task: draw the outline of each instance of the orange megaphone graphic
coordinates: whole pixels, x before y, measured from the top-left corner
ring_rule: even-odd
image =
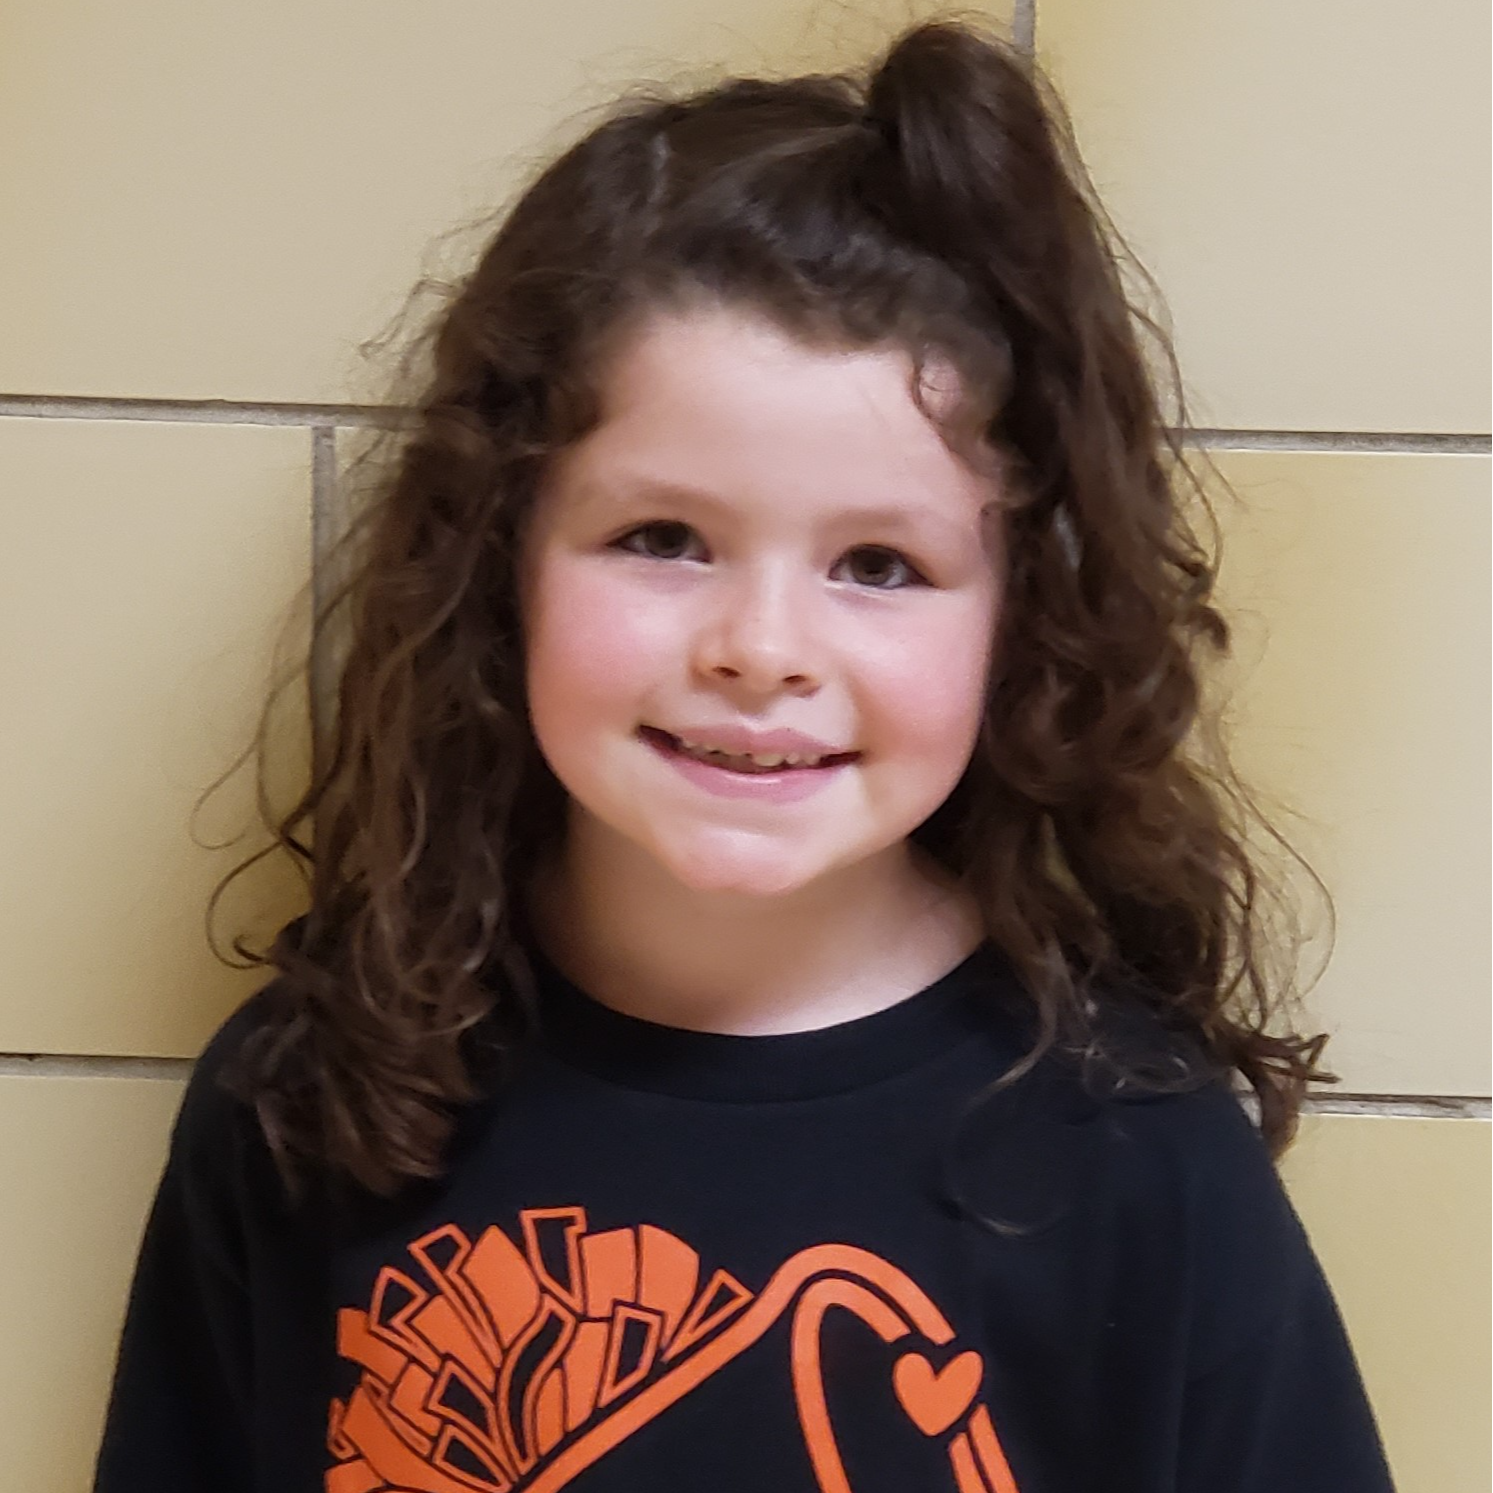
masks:
[[[822,1319],[832,1306],[852,1312],[890,1345],[909,1340],[893,1365],[892,1388],[911,1425],[928,1438],[946,1438],[952,1489],[959,1493],[1019,1493],[986,1408],[978,1399],[984,1364],[972,1349],[943,1357],[956,1334],[929,1298],[905,1273],[872,1252],[844,1244],[812,1245],[785,1260],[756,1297],[728,1272],[717,1268],[701,1287],[699,1255],[682,1240],[650,1224],[590,1233],[582,1207],[523,1210],[521,1249],[494,1225],[473,1242],[454,1224],[431,1231],[408,1246],[427,1283],[390,1265],[379,1273],[368,1309],[344,1308],[338,1312],[338,1352],[361,1368],[360,1382],[346,1400],[333,1400],[329,1414],[327,1493],[554,1493],[754,1344],[780,1319],[788,1319],[793,1391],[804,1444],[822,1493],[852,1493],[828,1410],[820,1353]]]

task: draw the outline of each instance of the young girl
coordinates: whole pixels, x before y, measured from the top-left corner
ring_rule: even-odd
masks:
[[[1059,108],[1024,57],[973,26],[946,20],[908,30],[860,83],[847,75],[731,82],[684,99],[629,96],[528,186],[440,323],[413,430],[348,542],[359,566],[317,623],[348,613],[332,746],[278,836],[313,868],[312,905],[260,960],[276,973],[215,1035],[189,1083],[137,1266],[95,1485],[98,1493],[652,1493],[1381,1493],[1391,1482],[1335,1302],[1274,1170],[1324,1042],[1268,1030],[1285,996],[1262,973],[1261,881],[1226,811],[1241,795],[1187,756],[1201,714],[1197,644],[1227,649],[1210,567],[1184,521],[1180,437],[1165,428],[1111,247]]]

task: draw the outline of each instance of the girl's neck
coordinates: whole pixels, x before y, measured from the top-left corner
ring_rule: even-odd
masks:
[[[966,957],[986,936],[974,899],[924,853],[906,841],[874,859],[838,873],[833,885],[818,884],[783,898],[759,899],[698,892],[636,866],[630,875],[599,857],[562,855],[537,872],[525,896],[528,920],[546,956],[575,984],[604,1004],[629,1015],[671,1026],[738,1035],[762,1035],[815,1029],[873,1014],[925,988]]]

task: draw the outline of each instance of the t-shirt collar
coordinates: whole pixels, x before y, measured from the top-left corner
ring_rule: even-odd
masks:
[[[623,1086],[679,1097],[738,1102],[808,1099],[852,1091],[909,1070],[1004,1020],[1009,1024],[1020,1006],[1019,989],[1010,961],[988,939],[926,987],[879,1011],[815,1030],[771,1035],[720,1034],[661,1024],[610,1008],[567,978],[533,942],[528,950],[539,988],[539,1045],[564,1062]]]

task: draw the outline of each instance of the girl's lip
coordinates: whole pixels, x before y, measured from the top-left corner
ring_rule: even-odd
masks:
[[[848,769],[849,763],[843,760],[814,767],[787,767],[774,770],[751,772],[737,771],[703,762],[676,749],[673,736],[659,730],[643,727],[638,732],[639,739],[692,785],[717,797],[783,804],[796,802],[824,790]]]
[[[661,726],[638,726],[639,735],[658,747],[678,749],[682,742],[691,742],[702,747],[717,747],[743,757],[774,755],[778,757],[824,757],[823,766],[835,766],[856,759],[861,752],[841,750],[802,733],[779,729],[768,732],[753,732],[741,726],[701,726],[675,732],[667,732]]]

